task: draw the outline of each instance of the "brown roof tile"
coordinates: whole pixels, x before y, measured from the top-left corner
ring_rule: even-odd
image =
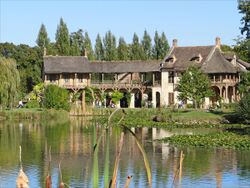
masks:
[[[139,72],[151,72],[155,71],[156,72],[160,70],[160,61],[113,61],[107,62],[109,61],[95,61],[89,62],[86,57],[80,56],[47,56],[45,57],[44,58],[44,73],[116,73]]]

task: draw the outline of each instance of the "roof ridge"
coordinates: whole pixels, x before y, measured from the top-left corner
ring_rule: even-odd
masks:
[[[173,51],[176,47],[172,46],[174,47],[171,47],[169,51],[165,56],[163,59],[163,60],[160,61],[163,63],[165,63],[165,60],[171,55]]]
[[[204,62],[203,63],[202,67],[200,68],[204,70],[206,69],[208,65],[208,61],[211,59],[217,48],[218,47],[214,46],[213,47],[207,56]]]
[[[199,45],[201,46],[197,45],[199,46],[178,46],[174,48],[185,48],[189,47],[189,48],[202,47],[213,47],[215,45],[204,45],[206,46]]]

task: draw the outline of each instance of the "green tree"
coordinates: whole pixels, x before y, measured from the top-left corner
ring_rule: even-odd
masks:
[[[94,54],[92,46],[91,39],[89,37],[88,32],[85,32],[84,39],[84,50],[86,50],[87,54],[89,60],[93,60],[94,58]]]
[[[69,92],[65,89],[59,87],[55,85],[48,85],[45,89],[44,94],[43,104],[46,108],[50,109],[53,108],[58,110],[61,109],[68,111],[70,110],[69,96]]]
[[[143,58],[146,59],[151,59],[152,53],[152,49],[151,38],[149,34],[148,34],[146,30],[144,32],[143,38],[141,43],[143,50]]]
[[[250,91],[250,72],[245,72],[241,73],[240,77],[241,75],[241,77],[238,87],[240,93],[244,95],[245,94],[249,93]]]
[[[70,55],[74,56],[78,56],[81,55],[80,49],[77,38],[76,37],[75,33],[72,33],[70,36]]]
[[[107,61],[116,60],[117,58],[116,42],[116,38],[115,37],[111,32],[112,31],[108,31],[105,35],[104,40],[103,38],[104,50],[104,59]]]
[[[249,123],[250,123],[250,93],[247,93],[247,94],[243,96],[239,102],[238,106],[236,110],[236,112],[238,115],[244,122]]]
[[[95,56],[96,60],[104,60],[104,50],[101,37],[99,33],[96,38],[95,47]]]
[[[38,47],[34,47],[32,48],[27,45],[22,44],[18,45],[16,45],[9,43],[1,43],[0,46],[0,54],[6,58],[10,58],[15,59],[20,76],[21,82],[20,91],[21,89],[21,94],[24,95],[29,92],[32,91],[34,85],[35,85],[41,82],[42,62],[42,56],[41,49]]]
[[[28,96],[31,100],[33,100],[38,101],[39,103],[43,100],[42,99],[44,92],[45,87],[44,83],[40,83],[36,85],[33,87],[32,93],[31,91]]]
[[[70,41],[69,32],[66,24],[61,17],[60,22],[57,28],[56,35],[56,47],[58,51],[59,55],[70,55]]]
[[[19,73],[17,69],[16,62],[12,59],[7,59],[3,57],[0,57],[0,78],[1,82],[0,87],[0,108],[2,109],[6,107],[13,107],[13,106],[17,99],[18,95],[19,92],[18,92],[20,81]]]
[[[239,3],[238,5],[239,13],[243,14],[243,16],[241,20],[241,23],[244,25],[242,26],[244,27],[240,28],[241,30],[241,34],[247,33],[246,34],[246,38],[249,39],[250,39],[250,1],[248,0],[239,0],[238,3]]]
[[[116,91],[112,93],[112,101],[113,101],[115,105],[117,105],[119,101],[123,98],[124,94],[118,91]]]
[[[210,86],[210,82],[207,76],[204,74],[196,67],[191,66],[185,71],[183,75],[180,79],[178,87],[178,90],[180,93],[178,97],[179,100],[188,100],[193,101],[195,108],[200,107],[200,106],[204,101],[205,97],[208,97],[213,96],[213,91],[212,91]]]
[[[221,45],[221,47],[220,47],[223,53],[224,52],[233,52],[233,48],[231,46],[225,45]]]
[[[247,62],[250,62],[250,39],[247,39],[239,38],[235,40],[236,42],[236,44],[233,49],[241,59]]]
[[[83,31],[84,30],[80,29],[76,32],[71,33],[70,37],[71,51],[71,55],[75,55],[78,56],[83,54],[84,50],[84,40]]]
[[[129,57],[133,60],[141,60],[142,58],[142,48],[140,44],[138,35],[135,33],[134,32],[133,39],[131,46],[131,57]]]
[[[168,41],[164,32],[162,32],[159,42],[159,59],[163,59],[166,55],[170,48],[168,42]]]
[[[50,41],[48,37],[48,36],[45,25],[43,23],[40,28],[36,42],[39,47],[43,49],[44,47],[48,48]]]
[[[118,60],[128,60],[128,55],[129,51],[127,50],[129,50],[127,45],[123,37],[120,37],[119,40],[117,50],[117,56]]]
[[[153,59],[157,59],[156,60],[160,59],[160,38],[158,32],[159,31],[155,31],[154,40],[154,44],[152,52],[152,55]]]

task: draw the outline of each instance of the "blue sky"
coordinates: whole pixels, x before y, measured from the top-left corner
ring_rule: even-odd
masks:
[[[215,36],[220,36],[223,44],[234,45],[234,40],[240,33],[239,27],[241,26],[240,20],[241,16],[238,12],[236,0],[154,0],[138,0],[134,1],[130,0],[104,1],[99,0],[87,1],[74,0],[52,1],[46,0],[42,1],[36,0],[31,1],[13,0],[0,0],[0,42],[12,42],[16,44],[25,43],[34,46],[40,26],[43,22],[47,29],[51,41],[55,41],[55,32],[61,16],[66,23],[71,33],[80,29],[87,30],[94,43],[97,33],[104,35],[106,31],[110,30],[118,37],[122,35],[129,44],[135,31],[141,37],[145,28],[153,36],[156,29],[160,32],[164,31],[170,43],[176,37],[180,46],[185,45],[205,45],[214,44]]]

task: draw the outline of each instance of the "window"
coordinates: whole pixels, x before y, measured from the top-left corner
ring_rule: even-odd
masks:
[[[57,75],[53,74],[49,75],[48,76],[48,80],[53,83],[57,81]]]
[[[78,82],[83,83],[84,78],[83,74],[78,74]]]
[[[174,83],[174,72],[169,72],[168,81],[168,83]]]
[[[67,74],[65,75],[63,75],[64,81],[66,83],[70,82],[69,81],[69,75]]]

